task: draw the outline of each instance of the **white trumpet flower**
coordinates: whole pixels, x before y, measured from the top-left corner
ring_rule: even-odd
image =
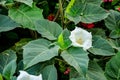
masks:
[[[92,37],[91,33],[90,33],[87,31],[81,28],[77,27],[72,31],[71,30],[71,35],[69,37],[72,42],[72,45],[76,47],[83,47],[83,48],[85,51],[91,47],[92,47]]]
[[[17,78],[17,80],[42,80],[42,75],[41,74],[38,76],[28,74],[26,71],[20,71],[20,74]]]

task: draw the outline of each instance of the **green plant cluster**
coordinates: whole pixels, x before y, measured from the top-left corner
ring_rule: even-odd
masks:
[[[120,6],[120,0],[114,0],[111,2],[106,3],[101,0],[0,0],[0,80],[16,80],[20,70],[24,70],[31,74],[36,75],[42,74],[43,80],[120,80],[120,24],[120,13],[116,7]],[[88,31],[92,33],[92,47],[86,51],[81,47],[75,47],[71,45],[72,43],[69,37],[72,31],[76,26],[83,28]],[[80,24],[82,23],[89,24],[94,24],[94,27],[89,29]],[[70,70],[67,73],[66,70]]]

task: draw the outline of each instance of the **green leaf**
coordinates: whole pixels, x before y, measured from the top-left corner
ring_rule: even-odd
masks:
[[[13,80],[17,80],[17,78],[18,77],[14,76],[10,79]]]
[[[114,50],[108,42],[108,41],[99,36],[95,36],[94,38],[93,36],[93,47],[89,49],[90,52],[96,55],[108,56],[115,55]]]
[[[6,1],[5,0],[1,0],[3,1],[0,1],[0,5],[5,6]]]
[[[24,27],[22,28],[26,28],[30,29],[35,30],[35,21],[43,19],[43,15],[42,14],[43,10],[40,9],[35,6],[35,3],[32,8],[24,4],[21,5],[21,6],[17,8],[13,8],[9,9],[9,15],[12,19],[18,23],[19,23]]]
[[[52,62],[52,60],[50,60],[49,61],[41,62],[36,64],[31,67],[26,69],[27,72],[34,75],[39,75],[41,73],[44,68],[50,64],[49,62],[50,61]],[[52,64],[53,64],[54,63],[52,63]]]
[[[95,4],[95,5],[99,5],[100,6],[102,2],[102,0],[85,0],[87,4],[88,3]]]
[[[0,80],[3,80],[1,73],[0,75]]]
[[[86,74],[86,70],[87,72],[89,58],[88,57],[88,53],[83,50],[82,48],[76,47],[73,47],[69,48],[69,49],[62,52],[61,55],[65,61],[76,69],[80,74],[81,75],[82,75]]]
[[[78,78],[72,78],[69,80],[88,80],[84,77],[80,77]],[[90,78],[89,80],[91,80]]]
[[[29,6],[32,7],[33,0],[14,0],[18,2],[24,3]]]
[[[97,5],[89,3],[83,3],[78,0],[71,0],[71,1],[67,7],[66,11],[65,12],[67,18],[74,22],[75,22],[75,24],[79,23],[80,21],[86,23],[91,23],[99,21],[104,19],[110,14],[105,11],[107,10],[105,10],[101,7]]]
[[[69,32],[66,28],[59,36],[58,39],[58,43],[62,50],[67,49],[69,46],[70,48],[71,43],[72,43],[70,39],[69,38],[70,34],[70,30]]]
[[[50,65],[46,67],[45,67],[42,72],[42,74],[43,80],[57,80],[57,71],[54,65]]]
[[[106,27],[111,30],[115,30],[120,29],[119,24],[120,26],[120,21],[119,23],[120,19],[120,16],[119,18],[120,14],[120,13],[116,11],[110,10],[110,15],[104,20],[105,22]]]
[[[49,60],[55,56],[59,55],[58,54],[58,51],[59,47],[57,46],[50,47],[51,42],[47,40],[43,39],[37,39],[39,40],[34,40],[29,42],[28,44],[23,47],[24,51],[23,49],[23,62],[25,66],[25,68],[26,68],[30,67],[40,62],[47,61],[45,60]]]
[[[70,80],[87,80],[85,77],[85,76],[80,75],[72,66],[70,69]]]
[[[75,72],[77,71],[72,68],[71,69],[70,76],[70,80],[107,80],[106,76],[105,76],[104,72],[98,64],[94,61],[90,61],[89,64],[88,70],[86,76],[87,77],[81,76],[79,73]]]
[[[16,23],[7,16],[3,15],[0,14],[0,32],[8,31],[16,28],[16,27],[20,27],[20,25]]]
[[[89,30],[91,32],[93,36],[99,36],[99,35],[103,37],[106,37],[105,30],[100,28],[93,28]]]
[[[0,5],[1,5],[8,8],[12,7],[14,5],[14,1],[12,0],[2,0],[0,1]]]
[[[35,25],[37,32],[38,30],[38,34],[39,33],[44,37],[50,40],[56,40],[62,31],[62,29],[56,22],[45,20],[40,20],[36,22],[36,27]]]
[[[16,67],[16,57],[17,59],[15,52],[12,50],[7,50],[1,53],[0,54],[0,73],[4,74],[2,75],[7,79],[5,80],[10,80],[14,73],[15,73]]]
[[[112,47],[113,48],[119,51],[120,51],[120,40],[118,39],[119,40],[115,40],[109,39],[108,42]]]
[[[106,76],[105,76],[104,72],[98,64],[94,61],[90,61],[89,64],[88,70],[89,69],[87,73],[87,76],[93,80],[107,80]]]
[[[3,72],[3,76],[8,80],[10,80],[15,72],[16,68],[16,60],[13,60],[10,62],[9,63],[4,69]]]
[[[110,13],[110,14],[105,20],[105,24],[108,29],[112,31],[111,32],[109,36],[112,38],[119,38],[120,36],[120,16],[119,18],[120,14],[120,13],[116,11],[111,10]]]
[[[106,76],[108,79],[109,80],[120,80],[120,52],[118,52],[115,56],[114,55],[106,65],[105,72]]]
[[[113,0],[112,3],[113,6],[119,2],[119,0]]]
[[[120,38],[120,29],[116,29],[118,30],[112,30],[109,36],[112,38]]]

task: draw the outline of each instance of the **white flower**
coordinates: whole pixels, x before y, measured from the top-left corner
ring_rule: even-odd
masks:
[[[91,46],[92,48],[92,37],[91,33],[90,33],[87,31],[81,28],[76,27],[72,32],[71,30],[71,35],[69,37],[72,42],[72,45],[76,47],[83,47],[84,50],[86,50],[90,48]]]
[[[20,74],[17,78],[17,80],[42,80],[42,75],[41,74],[38,76],[28,74],[26,71],[20,71]]]

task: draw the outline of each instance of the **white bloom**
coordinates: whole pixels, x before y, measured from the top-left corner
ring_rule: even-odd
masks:
[[[92,37],[91,33],[90,33],[87,31],[81,28],[76,27],[72,32],[71,30],[71,34],[70,37],[69,37],[72,42],[72,45],[76,47],[83,47],[84,50],[86,50],[90,48],[91,46],[92,48]]]
[[[17,78],[17,80],[42,80],[42,75],[41,74],[38,76],[28,74],[26,71],[20,71],[20,74]]]

